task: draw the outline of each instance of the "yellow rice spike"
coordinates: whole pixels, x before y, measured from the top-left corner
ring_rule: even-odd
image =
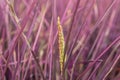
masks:
[[[59,51],[59,59],[60,65],[61,73],[63,72],[64,60],[63,62],[64,56],[64,51],[65,45],[63,32],[62,27],[60,23],[60,18],[58,17],[57,25],[58,27],[58,37]]]

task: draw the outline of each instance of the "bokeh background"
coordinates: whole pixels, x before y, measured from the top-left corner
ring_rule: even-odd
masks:
[[[120,0],[0,0],[0,80],[120,80],[120,5]],[[61,75],[59,59],[59,51],[58,36],[57,19],[59,15],[61,24],[63,30],[65,46],[64,53],[64,62],[63,75]]]

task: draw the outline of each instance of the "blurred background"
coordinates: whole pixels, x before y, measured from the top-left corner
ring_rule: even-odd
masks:
[[[120,80],[120,5],[120,0],[0,0],[0,80]],[[64,39],[63,41],[65,46],[63,60],[64,58],[63,67],[63,72],[60,71],[60,48],[58,32],[57,23],[57,19],[58,15],[60,17],[60,21],[63,35]]]

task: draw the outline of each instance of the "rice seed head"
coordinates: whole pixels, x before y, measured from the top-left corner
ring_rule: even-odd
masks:
[[[8,5],[11,16],[13,16],[13,17],[17,23],[19,23],[19,19],[16,14],[14,8],[13,4],[9,1],[7,0],[6,0],[7,4]]]
[[[63,62],[64,58],[64,51],[65,45],[63,32],[62,27],[60,23],[60,17],[58,16],[57,24],[58,28],[58,37],[59,51],[59,60],[61,73],[63,72],[64,60]]]

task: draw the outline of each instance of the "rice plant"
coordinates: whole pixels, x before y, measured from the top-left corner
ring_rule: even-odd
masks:
[[[0,80],[120,80],[120,9],[119,4],[120,6],[120,0],[0,0]]]

